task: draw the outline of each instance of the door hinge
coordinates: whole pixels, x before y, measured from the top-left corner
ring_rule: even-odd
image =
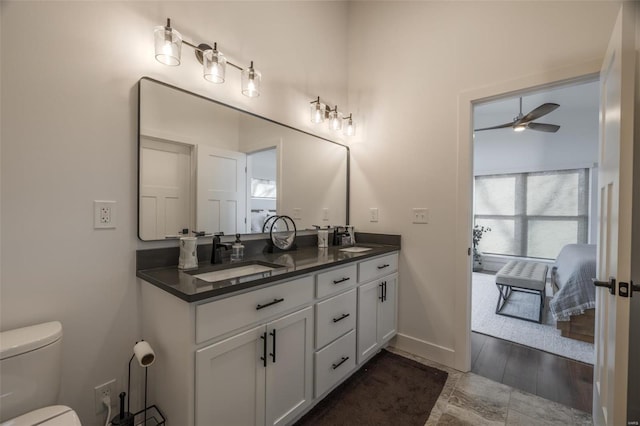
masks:
[[[619,282],[619,286],[618,295],[622,297],[632,297],[634,291],[639,292],[640,292],[640,285],[637,285],[632,282],[634,281],[630,281],[630,283],[624,282]]]

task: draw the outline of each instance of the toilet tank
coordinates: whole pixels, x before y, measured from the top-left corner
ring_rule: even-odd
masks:
[[[55,321],[37,325],[6,331],[0,333],[0,422],[7,420],[35,409],[55,404],[59,393],[61,375],[62,347],[62,326],[60,322]]]

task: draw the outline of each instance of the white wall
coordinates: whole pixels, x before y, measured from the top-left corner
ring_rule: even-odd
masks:
[[[359,231],[402,233],[402,243],[399,276],[399,336],[396,345],[452,366],[462,356],[455,354],[454,341],[464,341],[464,336],[456,336],[456,307],[468,301],[455,298],[456,291],[466,283],[455,282],[457,259],[467,254],[459,249],[456,242],[458,179],[467,177],[458,173],[458,124],[459,98],[462,93],[602,58],[618,8],[617,4],[609,2],[353,2],[349,8],[349,102],[360,122],[358,141],[352,144],[351,220]],[[411,224],[412,207],[430,208],[430,223],[426,225]],[[379,222],[368,222],[369,207],[379,207]]]
[[[139,320],[139,282],[135,277],[135,249],[158,246],[137,241],[137,80],[146,75],[298,127],[312,129],[308,121],[308,101],[319,94],[341,105],[346,102],[347,59],[346,52],[346,4],[338,2],[192,2],[2,2],[1,38],[2,136],[1,178],[2,210],[1,330],[57,319],[62,321],[64,330],[63,377],[61,402],[76,409],[84,425],[104,424],[104,415],[94,416],[93,387],[115,377],[124,389],[127,363],[135,341],[145,336]],[[262,95],[253,101],[240,95],[240,74],[229,68],[225,85],[212,85],[201,78],[200,65],[185,47],[182,67],[165,67],[153,58],[153,26],[163,24],[167,15],[184,37],[192,41],[216,41],[231,61],[248,64],[251,59],[263,74]],[[94,199],[117,200],[117,229],[96,231],[92,228]]]

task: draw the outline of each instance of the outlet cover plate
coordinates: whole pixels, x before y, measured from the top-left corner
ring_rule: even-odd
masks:
[[[112,380],[97,386],[94,388],[95,400],[95,413],[99,414],[107,410],[107,409],[103,403],[102,400],[103,395],[108,394],[110,398],[112,407],[116,406],[114,400],[117,400],[116,391],[116,380],[112,378]]]
[[[370,208],[370,222],[378,222],[379,214],[378,208]]]
[[[94,200],[94,229],[111,229],[116,228],[116,201]]]

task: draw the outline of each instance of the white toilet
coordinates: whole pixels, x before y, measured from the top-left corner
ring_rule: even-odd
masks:
[[[0,333],[0,426],[80,426],[81,424],[77,415],[71,408],[60,405],[51,405],[56,403],[60,387],[62,352],[62,324],[56,321],[7,331]]]

